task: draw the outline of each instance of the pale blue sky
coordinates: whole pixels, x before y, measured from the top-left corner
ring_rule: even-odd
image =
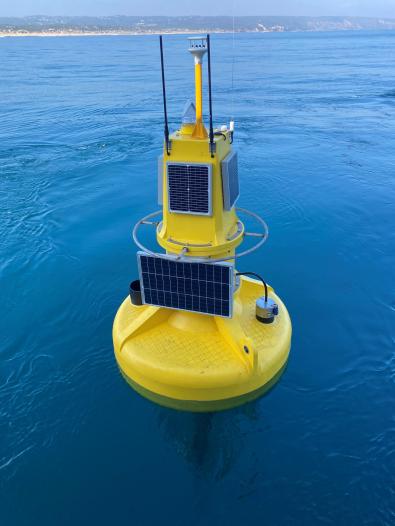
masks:
[[[129,15],[210,15],[231,14],[233,0],[88,0],[0,0],[0,16],[20,16],[37,14],[58,15],[114,15],[118,14]],[[395,17],[395,0],[234,0],[236,15],[333,15]]]

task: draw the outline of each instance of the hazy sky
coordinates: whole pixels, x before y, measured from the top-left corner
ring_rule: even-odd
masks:
[[[235,5],[235,14],[242,15],[335,15],[395,17],[395,0],[216,0],[74,0],[0,0],[0,16],[20,16],[36,14],[61,15],[114,15],[118,14],[131,15],[194,15],[198,14],[205,15],[231,14],[233,1]]]

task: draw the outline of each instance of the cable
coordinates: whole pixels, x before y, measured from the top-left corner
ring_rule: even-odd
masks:
[[[215,133],[214,131],[214,136],[222,136],[226,142],[227,137],[226,136],[223,132],[216,131]]]
[[[245,275],[249,276],[253,276],[259,279],[263,284],[265,292],[265,303],[267,303],[268,297],[268,290],[266,282],[265,282],[261,276],[256,273],[252,272],[240,272],[236,273],[236,276]]]

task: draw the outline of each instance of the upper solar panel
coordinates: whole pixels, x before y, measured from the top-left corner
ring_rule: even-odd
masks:
[[[233,295],[233,265],[226,263],[203,263],[180,261],[173,260],[167,257],[159,257],[151,256],[143,252],[139,252],[138,256],[140,279],[143,303],[180,310],[184,310],[226,317],[232,317]]]
[[[211,165],[207,165],[180,163],[167,163],[167,176],[169,203],[169,211],[173,212],[198,215],[212,215],[211,169]]]
[[[231,152],[222,160],[221,165],[221,169],[223,190],[223,194],[224,210],[230,210],[234,206],[239,196],[238,164],[237,152]]]

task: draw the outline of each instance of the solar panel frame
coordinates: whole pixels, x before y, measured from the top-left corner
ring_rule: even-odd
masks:
[[[212,166],[211,164],[184,162],[178,162],[168,161],[166,164],[166,173],[167,195],[168,208],[170,212],[174,213],[192,215],[197,215],[212,216],[213,211],[212,186]],[[196,200],[196,193],[192,205],[189,201],[189,194],[186,198],[188,202],[187,206],[182,207],[174,207],[174,200],[172,206],[172,192],[169,173],[169,166],[182,167],[191,167],[196,168],[203,167],[207,169],[207,211],[199,211],[197,208],[198,204]],[[198,189],[199,181],[193,181],[195,193]]]
[[[186,261],[186,259],[178,260],[165,255],[159,257],[140,251],[137,254],[138,266],[143,304],[196,313],[227,318],[231,318],[233,314],[234,264],[227,262],[215,263]],[[144,271],[142,260],[143,256],[150,259],[152,272]],[[156,272],[154,261],[161,261],[161,273]],[[150,287],[146,287],[144,274],[148,275]],[[163,261],[168,268],[168,274],[163,267]],[[223,278],[228,278],[227,282]],[[154,282],[150,283],[153,278]]]

